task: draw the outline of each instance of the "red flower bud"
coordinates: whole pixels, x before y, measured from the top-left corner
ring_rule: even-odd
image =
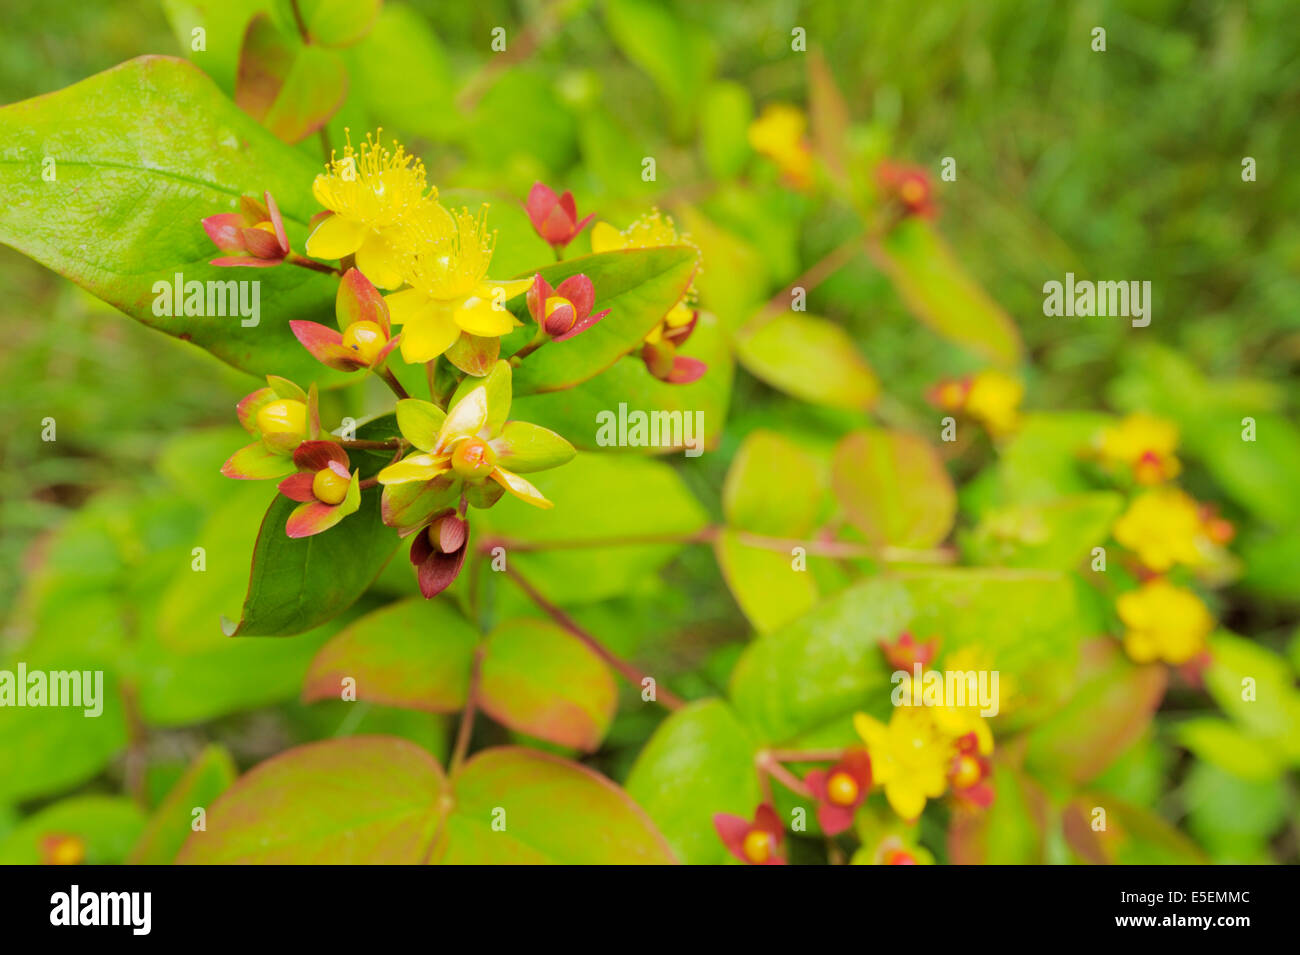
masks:
[[[574,239],[595,216],[590,215],[580,221],[577,220],[576,205],[571,192],[567,191],[559,195],[542,183],[536,182],[530,191],[526,201],[525,207],[533,226],[539,235],[554,248],[561,249]]]
[[[234,255],[213,259],[210,264],[221,267],[228,266],[267,267],[280,264],[289,253],[290,249],[281,214],[271,194],[264,192],[265,204],[247,196],[241,197],[241,208],[239,213],[223,213],[203,218],[202,224],[209,237],[220,250]]]

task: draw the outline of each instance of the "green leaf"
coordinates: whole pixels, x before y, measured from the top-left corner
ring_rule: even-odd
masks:
[[[1175,728],[1174,735],[1179,744],[1193,753],[1200,759],[1242,780],[1254,782],[1276,782],[1285,770],[1285,760],[1277,748],[1262,738],[1252,735],[1237,725],[1216,717],[1204,716],[1181,721]]]
[[[297,540],[288,537],[284,528],[289,515],[298,503],[278,494],[263,519],[254,550],[248,590],[239,622],[223,619],[222,627],[227,636],[277,636],[304,632],[326,622],[350,607],[375,579],[400,542],[395,531],[382,523],[380,510],[381,488],[375,486],[362,492],[360,509],[326,532]],[[394,415],[384,415],[356,429],[357,439],[379,439],[391,437],[396,425]],[[355,452],[351,463],[364,479],[375,475],[390,459],[385,453]]]
[[[447,781],[427,750],[396,737],[362,736],[314,743],[290,749],[262,763],[243,776],[209,808],[206,831],[191,833],[177,861],[184,864],[416,864],[425,859],[446,809]]]
[[[234,94],[239,56],[247,25],[254,15],[268,6],[267,0],[162,0],[162,6],[181,50],[206,71],[227,94]],[[202,49],[194,49],[199,42],[195,30],[202,30]]]
[[[1020,360],[1022,349],[1019,333],[1012,319],[966,272],[932,225],[913,216],[900,223],[878,244],[872,246],[873,259],[889,278],[906,306],[922,322],[942,336],[971,351],[1005,366],[1014,365]]]
[[[708,33],[694,24],[674,16],[666,9],[648,0],[609,0],[605,9],[607,26],[611,37],[625,56],[651,76],[673,108],[674,126],[679,134],[690,128],[701,94],[713,72],[716,59],[714,44]]]
[[[449,601],[415,597],[383,607],[356,620],[323,646],[312,661],[302,689],[305,702],[342,699],[343,679],[353,678],[356,700],[437,712],[456,712],[467,702],[471,669],[479,635]]]
[[[595,311],[610,309],[610,314],[576,337],[563,342],[550,342],[528,358],[515,373],[514,394],[522,395],[566,389],[594,377],[637,346],[684,295],[697,267],[697,251],[684,245],[657,248],[621,250],[573,258],[516,276],[524,279],[538,271],[553,287],[569,276],[583,273],[592,281],[595,292]],[[522,295],[510,301],[509,307],[524,324],[502,342],[502,354],[512,353],[531,339],[536,327]]]
[[[1254,782],[1243,780],[1206,763],[1198,763],[1191,768],[1184,785],[1184,802],[1188,810],[1188,829],[1214,854],[1216,862],[1251,862],[1267,860],[1266,846],[1271,836],[1282,827],[1288,817],[1290,798],[1284,787],[1271,782]]]
[[[729,695],[737,712],[764,743],[783,743],[836,720],[847,721],[855,711],[888,698],[890,683],[886,665],[878,642],[893,639],[906,628],[914,610],[905,588],[895,580],[870,579],[836,595],[790,624],[749,644],[732,672]]]
[[[1210,644],[1211,661],[1205,672],[1206,689],[1223,710],[1255,735],[1272,744],[1294,765],[1300,762],[1300,693],[1295,689],[1293,676],[1285,659],[1257,643],[1226,632],[1213,635]]]
[[[220,745],[209,745],[196,757],[184,774],[154,811],[126,860],[130,863],[164,865],[172,863],[191,832],[194,820],[193,809],[206,808],[233,783],[238,773],[229,752]]]
[[[1094,547],[1104,546],[1109,538],[1111,525],[1124,505],[1123,496],[1112,492],[1094,492],[1063,497],[1049,502],[993,509],[983,514],[978,524],[965,540],[964,548],[971,563],[1012,567],[1037,567],[1045,569],[1071,570],[1083,563]]]
[[[505,726],[543,740],[589,752],[598,748],[613,718],[617,702],[617,686],[609,669],[599,657],[569,634],[550,622],[517,618],[498,625],[487,638],[480,674],[480,702],[485,712]]]
[[[46,807],[23,820],[0,844],[0,865],[34,865],[44,862],[41,847],[42,840],[49,835],[73,836],[84,842],[85,862],[92,865],[116,864],[122,862],[144,823],[143,815],[133,802],[124,798],[93,795],[69,798]]]
[[[1007,506],[1026,505],[1052,501],[1062,496],[1087,492],[1094,488],[1081,467],[1082,454],[1104,427],[1113,422],[1112,416],[1093,412],[1071,412],[1067,413],[1033,413],[1025,415],[1016,434],[1000,448],[999,460],[995,470],[997,490],[996,502]]]
[[[287,143],[299,143],[318,130],[342,107],[347,94],[347,74],[343,61],[336,51],[309,45],[298,48],[280,89],[261,121],[278,138]]]
[[[738,359],[750,373],[766,383],[799,399],[820,405],[857,411],[871,410],[879,394],[880,386],[875,373],[859,353],[850,335],[840,326],[826,319],[802,313],[789,312],[775,315],[738,337],[736,345]]]
[[[486,749],[470,760],[455,779],[455,804],[435,849],[434,861],[448,865],[475,864],[669,864],[675,862],[672,851],[644,811],[617,785],[587,768],[545,753],[514,747]]]
[[[753,118],[753,104],[747,87],[732,81],[718,81],[709,85],[702,98],[700,132],[701,149],[711,175],[717,179],[730,179],[739,174],[752,153],[747,137],[748,127]]]
[[[629,456],[583,454],[561,468],[529,476],[556,507],[545,512],[507,496],[490,510],[471,514],[473,531],[481,541],[489,537],[506,537],[507,560],[556,603],[590,603],[628,592],[646,580],[682,546],[673,542],[557,549],[543,554],[510,550],[509,540],[545,546],[547,542],[616,541],[651,536],[690,535],[707,525],[707,515],[670,466],[658,462]]]
[[[1084,806],[1104,808],[1106,815],[1106,829],[1096,834],[1103,853],[1112,864],[1130,865],[1203,865],[1208,861],[1202,851],[1186,836],[1156,814],[1105,794],[1087,794],[1078,801]]]
[[[763,535],[797,538],[807,535],[815,526],[821,504],[822,476],[818,461],[793,439],[765,429],[759,429],[747,435],[732,460],[723,489],[723,508],[728,524],[739,529]]]
[[[288,322],[330,315],[336,282],[319,272],[287,266],[260,269],[212,267],[206,263],[221,254],[200,226],[202,217],[236,210],[241,195],[271,191],[283,214],[292,245],[301,250],[308,220],[319,208],[310,191],[318,165],[276,139],[224,97],[209,78],[184,60],[143,56],[60,91],[0,109],[0,138],[8,144],[0,168],[0,186],[8,199],[0,209],[0,240],[74,281],[146,325],[198,345],[229,364],[256,375],[274,373],[297,379],[338,382],[342,375],[323,368],[293,337]],[[177,316],[155,315],[154,305],[166,305],[178,273],[185,282],[259,282],[243,288],[250,297],[258,289],[259,324],[245,328],[239,315]],[[47,182],[41,176],[44,157],[55,159],[56,180]]]
[[[996,794],[993,806],[982,812],[954,814],[950,822],[948,846],[951,861],[958,865],[1017,865],[1042,864],[1044,860],[1046,801],[1040,789],[1020,771],[999,762],[994,768],[993,784]]]
[[[516,397],[513,407],[514,415],[557,431],[581,450],[604,450],[601,440],[605,421],[616,421],[622,412],[664,413],[667,421],[681,421],[680,435],[674,426],[671,439],[661,437],[662,446],[637,449],[643,453],[679,451],[689,444],[706,450],[718,446],[727,414],[734,368],[729,345],[718,319],[709,312],[700,312],[697,327],[681,352],[706,363],[709,370],[694,383],[684,385],[663,383],[648,372],[642,359],[635,353],[615,362],[610,368],[573,389]],[[567,342],[546,346],[538,355],[553,347],[563,347],[579,340],[582,336]],[[689,439],[686,429],[691,424]]]
[[[691,703],[662,722],[637,758],[627,781],[628,792],[649,813],[681,860],[689,864],[722,864],[732,858],[715,832],[713,815],[722,812],[751,817],[761,798],[755,764],[756,743],[724,701],[711,699]]]
[[[300,0],[302,16],[306,24],[308,33],[314,43],[329,47],[344,47],[352,45],[366,36],[374,25],[383,5],[381,0]]]
[[[1088,784],[1142,737],[1164,697],[1168,677],[1166,668],[1156,665],[1139,666],[1130,662],[1111,640],[1098,640],[1084,646],[1076,685],[1065,706],[1029,731],[1025,765],[1045,779],[1060,780],[1076,785]]]
[[[808,570],[795,570],[793,554],[746,544],[742,536],[731,530],[724,530],[717,538],[714,545],[715,553],[729,588],[747,619],[759,633],[769,633],[798,618],[818,604],[818,589],[816,581]]]
[[[500,436],[493,444],[500,442],[497,461],[500,466],[515,473],[527,473],[554,468],[570,461],[576,455],[573,446],[566,440],[548,429],[523,421],[507,422]]]
[[[847,435],[836,448],[832,468],[831,484],[851,523],[875,545],[920,548],[931,547],[943,540],[951,529],[956,514],[956,497],[952,482],[936,450],[921,437],[906,432],[866,429]]]
[[[437,443],[438,436],[447,416],[445,412],[430,402],[419,399],[410,398],[398,401],[396,408],[396,419],[402,435],[423,451],[431,451]]]
[[[344,52],[353,91],[375,121],[392,125],[403,132],[437,140],[460,122],[459,112],[453,108],[454,78],[446,52],[425,18],[404,4],[385,3],[371,31],[362,41]]]

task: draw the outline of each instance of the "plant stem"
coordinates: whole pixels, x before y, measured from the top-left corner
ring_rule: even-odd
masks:
[[[291,253],[286,260],[290,264],[320,272],[330,274],[337,276],[342,276],[343,272],[338,268],[299,255],[295,253]]]
[[[831,762],[838,761],[843,755],[843,749],[831,750],[832,749],[820,750],[799,751],[787,750],[768,750],[769,754],[773,760],[780,762]]]
[[[383,440],[353,439],[354,440],[335,439],[335,442],[345,449],[362,450],[400,450],[405,443],[400,439],[394,438]]]
[[[396,377],[389,367],[385,366],[375,372],[388,386],[400,400],[410,399],[410,395]]]
[[[833,558],[873,558],[888,562],[902,562],[947,564],[955,561],[955,554],[949,549],[913,549],[873,545],[848,541],[807,540],[774,537],[742,531],[734,531],[739,542],[756,548],[788,553],[795,547],[803,548],[808,555]],[[625,537],[536,541],[518,541],[501,538],[488,539],[480,546],[485,552],[496,546],[521,551],[538,551],[666,544],[712,543],[727,529],[721,525],[713,525],[696,532],[631,535]]]
[[[642,688],[648,675],[631,664],[612,653],[595,637],[586,631],[564,611],[549,601],[513,568],[507,566],[507,572],[534,603],[564,629],[598,655],[609,665],[616,670],[635,687]],[[655,701],[671,710],[681,709],[685,702],[656,681]]]
[[[774,758],[770,752],[760,752],[756,758],[759,768],[766,772],[793,792],[805,798],[812,798],[812,793],[806,784],[783,766]]]
[[[481,671],[481,665],[484,647],[481,642],[476,649],[472,663],[471,677],[466,707],[462,714],[451,760],[449,764],[449,774],[454,776],[462,765],[467,754],[476,714]]]
[[[818,286],[851,260],[859,251],[863,251],[867,235],[859,233],[830,252],[787,285],[782,291],[773,296],[763,308],[744,324],[737,337],[743,337],[753,333],[777,316],[788,311],[794,290],[800,288],[809,291]]]

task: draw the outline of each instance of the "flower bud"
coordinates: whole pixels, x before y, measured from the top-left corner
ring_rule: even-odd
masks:
[[[828,800],[836,805],[843,806],[853,805],[857,800],[860,792],[860,788],[857,782],[849,773],[840,771],[831,775],[827,781],[826,787]]]
[[[321,502],[330,505],[336,505],[342,502],[346,496],[350,483],[350,477],[345,477],[329,467],[317,472],[313,477],[312,486],[313,495]]]
[[[387,342],[387,337],[379,324],[369,321],[359,321],[347,326],[342,335],[343,347],[356,353],[358,359],[368,366],[373,364]]]
[[[577,313],[573,304],[568,299],[554,295],[546,300],[543,326],[547,334],[553,336],[561,335],[570,330],[576,321]]]
[[[763,864],[771,858],[772,852],[772,838],[770,834],[760,829],[752,829],[745,837],[743,843],[743,853],[750,862],[757,864]]]
[[[307,425],[307,408],[304,402],[294,399],[277,399],[266,404],[259,409],[256,416],[257,426],[263,434],[305,434]]]
[[[468,531],[468,523],[454,514],[448,514],[432,522],[427,531],[430,543],[436,551],[446,554],[453,554],[464,546]]]

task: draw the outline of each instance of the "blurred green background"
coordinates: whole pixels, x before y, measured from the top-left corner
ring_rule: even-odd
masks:
[[[942,156],[957,159],[958,181],[939,184],[940,228],[966,267],[1014,318],[1027,345],[1028,410],[1152,410],[1180,421],[1198,462],[1184,482],[1197,498],[1216,500],[1238,527],[1244,576],[1221,595],[1220,620],[1297,664],[1297,486],[1256,481],[1196,438],[1203,422],[1248,414],[1289,428],[1300,402],[1300,223],[1300,178],[1289,172],[1300,152],[1300,39],[1292,1],[990,2],[481,2],[388,4],[368,41],[346,52],[353,90],[330,135],[382,125],[427,162],[431,182],[523,196],[535,179],[576,192],[579,208],[622,226],[652,203],[674,213],[705,249],[702,295],[729,328],[854,232],[853,216],[826,200],[780,188],[774,167],[729,136],[768,102],[807,103],[807,61],[789,47],[792,26],[823,53],[851,111],[859,154],[915,161],[936,175]],[[246,490],[225,487],[215,471],[237,437],[230,410],[254,382],[196,349],[143,328],[16,252],[0,247],[0,374],[5,382],[0,444],[0,605],[10,609],[7,641],[44,629],[112,646],[151,617],[199,614],[167,605],[168,565],[202,527],[234,522]],[[236,661],[227,645],[193,634],[192,657],[173,661],[163,640],[147,677],[174,685],[151,748],[145,784],[155,800],[206,740],[223,740],[244,765],[299,739],[379,728],[445,746],[443,723],[431,716],[291,704],[304,664],[326,633],[261,644]],[[1189,828],[1215,860],[1297,860],[1294,774],[1243,774],[1148,739],[1112,771],[1115,790]],[[142,53],[186,55],[173,32],[200,3],[48,1],[7,11],[0,47],[0,102],[48,93]],[[686,552],[642,593],[588,609],[592,617],[653,619],[671,642],[628,627],[618,649],[658,662],[699,694],[721,684],[747,630],[707,552]],[[923,392],[937,378],[977,368],[974,359],[920,327],[863,254],[811,293],[808,310],[844,324],[878,373],[899,422],[932,422]],[[729,458],[744,435],[761,424],[835,435],[846,414],[796,406],[738,368],[723,445],[682,476],[715,514]],[[1104,318],[1067,322],[1042,316],[1042,283],[1065,275],[1152,281],[1155,317],[1147,330]],[[66,781],[91,794],[116,790],[132,767],[89,751],[66,755]],[[648,716],[623,718],[599,760],[617,778],[646,736]],[[54,785],[0,792],[0,836],[56,793]],[[217,78],[234,54],[210,36],[208,53],[192,57]],[[657,157],[658,182],[640,181],[641,156]],[[490,53],[491,30],[507,27],[508,53]],[[57,419],[58,443],[40,441],[43,418]],[[1257,160],[1257,182],[1241,182],[1242,157]],[[1094,26],[1107,28],[1107,52],[1089,48]],[[986,461],[977,457],[952,464],[967,479]],[[235,688],[222,665],[256,677]]]

